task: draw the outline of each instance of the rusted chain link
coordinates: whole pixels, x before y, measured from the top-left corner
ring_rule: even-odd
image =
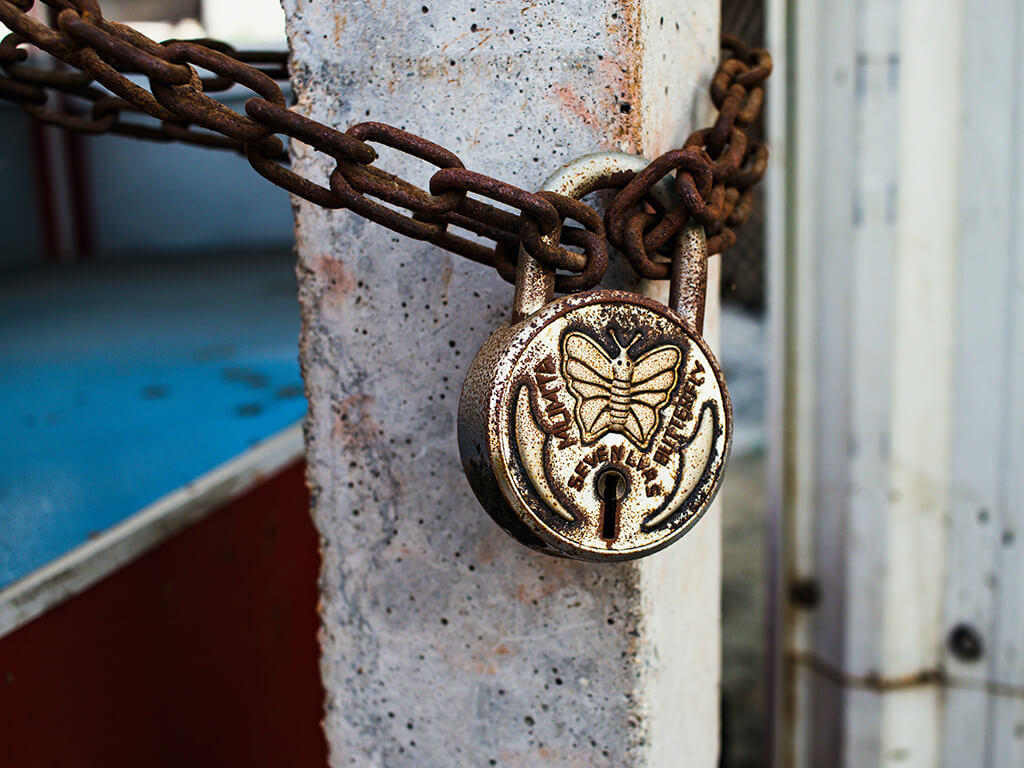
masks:
[[[289,110],[277,81],[287,79],[287,55],[279,52],[239,52],[223,42],[206,40],[156,42],[127,26],[104,19],[97,0],[40,0],[56,13],[50,26],[29,15],[35,0],[0,0],[0,21],[13,32],[0,42],[0,97],[19,104],[36,119],[78,132],[118,134],[159,141],[176,141],[240,151],[259,174],[293,194],[325,208],[345,208],[401,234],[429,242],[480,263],[493,266],[505,280],[513,281],[519,243],[540,262],[558,270],[557,288],[562,291],[584,290],[599,283],[607,267],[606,239],[626,253],[637,272],[650,280],[669,277],[668,260],[657,255],[692,217],[705,225],[710,253],[720,253],[735,241],[733,230],[749,217],[752,187],[765,174],[767,146],[750,140],[746,130],[760,117],[764,99],[763,84],[772,71],[769,53],[724,36],[723,58],[711,83],[711,98],[719,113],[713,126],[693,133],[682,148],[666,152],[638,174],[623,174],[614,180],[616,192],[603,217],[584,203],[550,193],[533,193],[465,168],[459,158],[439,145],[390,125],[373,122],[359,123],[342,132]],[[372,165],[378,156],[371,143],[384,145],[437,166],[426,190]],[[307,144],[336,162],[327,184],[308,179],[285,167],[288,157],[281,136]],[[648,195],[653,186],[671,173],[683,204],[672,210],[659,210]],[[242,115],[209,96],[237,85],[253,92]],[[73,69],[27,65],[26,42],[46,52]],[[494,247],[450,232],[454,227],[495,242]],[[126,75],[145,76],[149,90]],[[562,226],[567,219],[581,226]]]

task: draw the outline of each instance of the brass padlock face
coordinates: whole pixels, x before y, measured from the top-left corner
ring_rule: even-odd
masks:
[[[708,507],[719,487],[731,443],[731,407],[721,370],[705,343],[668,307],[637,294],[601,289],[558,299],[517,325],[505,325],[484,345],[471,367],[460,404],[460,449],[473,489],[494,519],[523,543],[552,554],[590,560],[631,559],[658,551],[684,534]]]

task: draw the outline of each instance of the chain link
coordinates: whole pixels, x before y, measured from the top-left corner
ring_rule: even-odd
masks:
[[[711,99],[718,112],[713,126],[692,133],[682,148],[666,152],[637,174],[621,174],[609,183],[616,191],[603,218],[589,205],[550,192],[533,193],[466,168],[455,154],[425,139],[384,123],[362,122],[342,132],[288,109],[278,81],[288,78],[285,52],[240,52],[225,43],[208,39],[157,43],[128,26],[104,19],[97,0],[40,0],[54,12],[54,25],[46,25],[29,14],[35,0],[0,0],[0,21],[13,32],[0,42],[0,98],[15,102],[36,119],[74,131],[117,134],[158,141],[175,141],[242,152],[258,174],[293,194],[325,208],[345,208],[401,234],[431,243],[494,269],[511,283],[520,244],[538,261],[556,270],[558,291],[587,290],[601,281],[608,263],[606,239],[626,254],[637,273],[648,279],[668,279],[670,263],[660,252],[692,217],[705,226],[710,254],[720,253],[735,242],[734,231],[750,215],[752,188],[766,171],[768,147],[749,138],[747,131],[759,118],[764,102],[763,84],[771,72],[771,56],[732,37],[722,37],[723,58],[711,82]],[[374,142],[422,159],[438,168],[425,190],[375,166]],[[286,167],[289,158],[281,136],[304,143],[335,161],[327,186],[304,177]],[[682,204],[673,210],[661,210],[648,195],[653,186],[672,173]],[[237,85],[253,92],[242,115],[209,96]],[[73,69],[26,65],[28,42]],[[454,227],[495,242],[494,247],[453,233]],[[129,119],[132,114],[154,117],[160,125]],[[129,74],[146,76],[149,90],[129,78]],[[88,110],[70,108],[74,102],[89,104]],[[202,78],[197,68],[213,74]]]

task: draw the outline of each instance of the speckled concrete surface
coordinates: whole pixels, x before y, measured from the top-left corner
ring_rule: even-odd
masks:
[[[322,610],[323,673],[328,691],[326,729],[335,766],[713,766],[717,756],[719,516],[712,512],[683,542],[641,564],[599,565],[560,561],[527,551],[503,534],[478,507],[464,478],[456,450],[455,413],[461,381],[473,353],[510,308],[512,290],[488,270],[390,233],[350,215],[302,205],[297,210],[298,271],[303,315],[302,361],[311,410],[307,439],[315,519],[323,537]],[[285,0],[299,109],[338,126],[375,118],[436,139],[459,154],[467,166],[533,189],[561,162],[601,147],[654,152],[682,139],[706,105],[703,93],[717,50],[717,6],[711,2],[453,2],[416,4],[357,1],[338,3]],[[380,165],[425,184],[430,170],[384,151]],[[295,167],[326,181],[329,161],[296,145]]]

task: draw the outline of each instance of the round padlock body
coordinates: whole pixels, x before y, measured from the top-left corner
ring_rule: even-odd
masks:
[[[731,443],[731,406],[721,372],[707,345],[671,309],[652,299],[621,291],[601,290],[562,297],[517,324],[502,326],[481,349],[467,374],[459,409],[459,451],[475,494],[494,519],[522,543],[547,553],[587,560],[621,560],[644,556],[670,544],[693,526],[717,493]]]

